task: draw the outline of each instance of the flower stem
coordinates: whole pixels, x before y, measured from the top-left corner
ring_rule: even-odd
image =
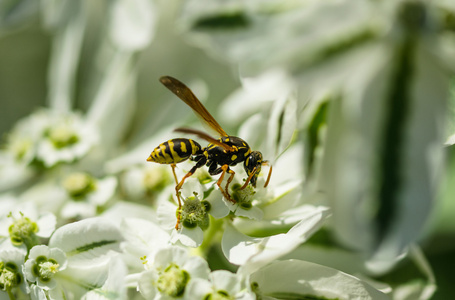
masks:
[[[16,299],[13,293],[12,292],[11,288],[8,288],[6,289],[10,300],[14,300]]]
[[[223,231],[224,223],[223,219],[216,219],[211,216],[210,217],[210,224],[208,228],[204,233],[204,238],[202,243],[198,249],[199,255],[206,258],[207,254],[211,247],[213,243],[220,243],[222,236]]]

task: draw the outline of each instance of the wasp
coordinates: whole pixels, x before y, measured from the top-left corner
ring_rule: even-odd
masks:
[[[175,189],[178,201],[179,213],[182,207],[180,196],[180,191],[186,179],[195,173],[196,170],[207,165],[209,174],[213,176],[221,174],[216,183],[224,197],[229,201],[236,203],[236,201],[230,196],[228,188],[234,177],[235,173],[230,167],[243,163],[244,168],[248,177],[241,189],[244,189],[249,183],[255,188],[259,174],[263,165],[269,165],[269,162],[264,160],[261,152],[257,151],[252,151],[248,144],[242,139],[238,137],[228,135],[187,86],[175,78],[168,76],[164,76],[160,78],[160,82],[190,107],[201,120],[205,124],[219,135],[218,140],[201,131],[187,128],[178,128],[174,131],[194,135],[210,143],[204,148],[195,140],[183,138],[175,138],[162,143],[153,150],[147,160],[148,161],[163,164],[170,164],[176,184]],[[175,172],[175,165],[188,159],[196,163],[179,182]],[[224,188],[220,185],[227,173],[229,177]],[[270,166],[269,173],[266,181],[264,187],[268,185],[271,175],[272,167]],[[178,212],[176,229],[178,229],[180,219],[180,215]]]

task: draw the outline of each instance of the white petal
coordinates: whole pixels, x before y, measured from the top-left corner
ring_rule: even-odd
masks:
[[[122,221],[122,222],[120,227],[126,242],[122,242],[121,247],[123,251],[127,256],[129,266],[135,266],[138,268],[143,268],[142,261],[138,258],[145,256],[153,256],[155,252],[162,248],[166,247],[169,243],[170,235],[154,223],[145,220],[129,218]]]
[[[30,250],[29,259],[35,259],[39,256],[44,256],[48,258],[50,258],[50,250],[48,246],[44,245],[39,245],[35,246]]]
[[[203,240],[203,232],[201,228],[199,227],[191,228],[187,228],[183,226],[179,234],[178,235],[178,239],[182,244],[186,246],[195,248],[201,245]]]
[[[173,230],[175,227],[177,220],[176,214],[177,206],[174,204],[168,201],[167,200],[170,194],[166,190],[162,192],[166,199],[161,201],[159,201],[157,211],[157,216],[159,224],[166,230]]]
[[[185,289],[184,299],[187,300],[201,300],[206,299],[207,295],[212,293],[213,292],[212,288],[212,284],[207,280],[199,278],[191,279]]]
[[[141,275],[138,283],[138,287],[139,291],[144,298],[148,300],[150,299],[154,299],[155,295],[156,295],[157,291],[154,285],[153,284],[157,279],[156,272],[153,270],[147,270],[149,271],[144,271]]]
[[[194,196],[194,192],[198,195],[199,199],[202,199],[203,195],[203,188],[201,184],[197,178],[190,178],[185,181],[185,182],[180,191],[181,191],[182,197],[183,199]]]
[[[211,281],[218,291],[219,290],[223,290],[227,292],[232,296],[234,296],[239,292],[241,287],[241,283],[239,277],[234,273],[224,270],[218,270],[213,272],[212,272],[210,276],[211,277]]]
[[[305,241],[316,231],[321,227],[323,223],[330,215],[330,211],[325,207],[314,207],[308,210],[301,221],[290,229],[287,234],[279,234],[264,238],[251,238],[240,233],[231,226],[227,226],[222,239],[222,250],[228,260],[232,263],[241,265],[242,272],[250,273],[262,266],[288,253]]]
[[[101,287],[105,284],[108,277],[110,262],[111,264],[111,258],[119,255],[115,253],[103,261],[99,260],[95,261],[90,265],[70,265],[64,270],[60,272],[55,277],[60,285],[60,287],[55,288],[72,292],[74,299],[81,299],[83,295],[87,293],[87,287]]]
[[[110,250],[119,251],[119,245],[123,238],[115,225],[108,221],[102,218],[92,218],[68,224],[57,229],[52,236],[49,242],[49,247],[56,247],[62,249],[67,255],[69,265],[74,265],[80,267],[93,265],[108,260],[111,255]]]
[[[250,278],[250,282],[256,282],[259,286],[262,295],[283,298],[302,298],[309,297],[320,298],[324,297],[328,298],[377,300],[382,299],[390,299],[388,295],[383,294],[366,283],[352,276],[334,269],[319,265],[303,261],[293,260],[274,262],[252,274]]]
[[[227,225],[225,230],[222,241],[222,249],[225,256],[231,263],[238,265],[244,264],[248,259],[256,254],[260,251],[259,245],[262,239],[258,238],[249,237],[240,233],[231,226]]]
[[[37,223],[39,230],[37,233],[38,236],[46,238],[50,237],[54,230],[55,230],[56,224],[56,217],[54,214],[50,213],[46,213],[38,219]]]
[[[37,286],[45,290],[52,290],[56,288],[58,284],[55,278],[51,278],[50,280],[46,281],[42,281],[40,277],[38,277],[36,281]]]
[[[94,217],[96,214],[96,208],[93,204],[85,202],[69,200],[63,207],[60,213],[61,217],[65,219],[74,219],[72,218],[81,219],[85,218]]]
[[[89,300],[95,300],[118,299],[127,299],[126,292],[126,288],[125,281],[127,273],[127,269],[124,263],[118,255],[110,259],[109,267],[108,276],[106,281],[101,288],[93,290],[84,295],[82,299]]]
[[[140,204],[123,201],[117,201],[114,205],[100,215],[104,218],[110,220],[114,223],[125,218],[139,218],[147,220],[151,222],[157,223],[157,219],[155,211],[151,208]]]
[[[188,252],[186,249],[176,246],[171,246],[159,250],[155,255],[154,259],[154,263],[156,267],[163,267],[163,268],[167,267],[170,263],[174,263],[178,265],[179,266],[183,266],[183,265],[186,261],[188,258]]]
[[[117,180],[115,177],[111,176],[97,181],[96,186],[97,184],[97,188],[96,191],[88,195],[88,200],[91,204],[96,205],[104,205],[114,194],[116,190],[117,184]]]
[[[242,207],[238,206],[235,211],[235,215],[245,217],[256,220],[261,220],[264,214],[262,210],[259,208],[255,206],[253,206],[249,209],[243,209]]]
[[[58,186],[57,185],[54,180],[46,180],[35,185],[30,188],[21,195],[21,197],[24,202],[33,203],[38,207],[40,211],[47,212],[51,212],[55,215],[59,215],[61,207],[68,199],[66,191]],[[49,201],[50,198],[53,201]]]
[[[37,286],[38,285],[32,284],[31,287],[31,299],[34,300],[47,300],[46,294],[45,294],[44,290]]]
[[[65,292],[59,285],[58,287],[53,289],[49,291],[48,292],[49,297],[47,298],[54,300],[64,300],[68,299],[65,296]],[[73,296],[75,294],[73,290],[72,292]]]
[[[208,278],[210,271],[207,261],[201,257],[197,256],[192,256],[187,259],[187,261],[183,264],[182,268],[188,272],[189,272],[192,279],[195,278],[199,278],[208,279]]]
[[[23,268],[23,272],[26,279],[31,282],[33,283],[37,280],[37,276],[34,275],[32,269],[36,262],[34,259],[30,259],[30,257],[25,263]]]
[[[24,183],[28,180],[31,179],[35,172],[25,164],[18,164],[8,158],[3,156],[1,152],[0,153],[0,192],[6,192]]]
[[[227,97],[219,107],[219,111],[222,112],[230,111],[232,107],[242,107],[242,110],[228,116],[223,113],[218,114],[222,117],[225,116],[222,123],[236,124],[250,116],[260,111],[265,107],[272,104],[274,100],[278,98],[289,89],[291,80],[289,80],[284,72],[280,70],[272,70],[255,77],[242,78],[242,87],[235,91]]]
[[[106,152],[111,147],[118,147],[124,134],[122,134],[130,123],[134,108],[134,101],[132,101],[133,85],[136,77],[133,68],[132,52],[117,51],[110,57],[109,64],[105,72],[96,95],[87,113],[87,121],[99,130],[99,143],[103,146],[97,149],[102,152]],[[117,122],[111,122],[114,118]]]
[[[230,211],[229,207],[226,204],[216,190],[215,190],[210,193],[210,194],[205,200],[209,202],[211,206],[209,213],[211,215],[215,218],[218,219],[222,218],[228,215]]]

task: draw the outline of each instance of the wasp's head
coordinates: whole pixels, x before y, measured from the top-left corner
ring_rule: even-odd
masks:
[[[249,178],[252,174],[252,176],[250,181],[253,187],[256,187],[257,179],[261,170],[261,167],[263,163],[263,157],[261,152],[257,151],[252,151],[249,156],[248,156],[244,162],[244,168]]]

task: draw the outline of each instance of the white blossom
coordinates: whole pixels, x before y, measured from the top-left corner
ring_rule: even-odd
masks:
[[[207,279],[209,272],[208,264],[205,260],[197,256],[189,256],[188,251],[176,246],[165,248],[158,251],[153,257],[146,258],[152,260],[148,263],[150,267],[140,275],[139,284],[139,290],[145,299],[172,299],[181,297],[185,294],[185,290],[188,284],[193,280],[197,278]]]
[[[218,270],[210,273],[208,280],[200,279],[201,278],[195,279],[189,283],[188,288],[185,295],[185,299],[203,300],[208,298],[211,299],[241,299],[246,300],[250,299],[252,300],[257,298],[253,294],[246,292],[243,279],[236,274],[225,270]]]
[[[44,290],[51,290],[57,288],[57,282],[55,278],[56,274],[66,269],[67,265],[67,258],[64,252],[58,248],[50,248],[44,245],[40,245],[33,247],[30,251],[29,256],[24,266],[24,272],[26,277],[29,282],[34,283],[40,288]]]

